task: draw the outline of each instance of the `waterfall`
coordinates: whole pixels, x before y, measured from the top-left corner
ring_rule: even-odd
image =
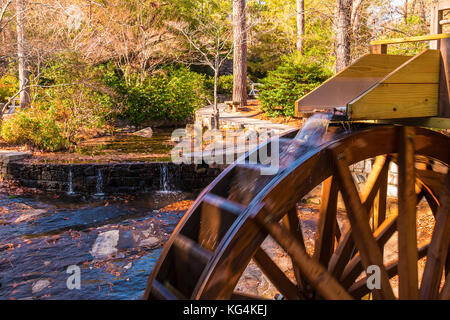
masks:
[[[103,190],[103,179],[102,174],[100,169],[101,168],[97,169],[96,190],[96,196],[102,196],[104,195]]]
[[[69,195],[73,195],[74,194],[73,185],[73,177],[72,166],[69,166],[68,179],[68,190],[67,194]]]
[[[160,189],[159,191],[163,192],[167,192],[171,191],[170,188],[168,173],[168,165],[167,163],[163,163],[161,166],[160,181]]]

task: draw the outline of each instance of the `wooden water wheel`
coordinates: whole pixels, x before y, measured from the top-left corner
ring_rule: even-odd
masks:
[[[450,138],[434,131],[420,128],[396,126],[380,126],[349,134],[305,152],[294,138],[297,132],[290,132],[280,140],[281,157],[288,154],[291,160],[274,176],[261,176],[259,170],[262,165],[234,164],[222,173],[199,197],[172,234],[150,276],[144,299],[250,299],[267,298],[236,291],[239,280],[249,264],[254,262],[284,299],[360,299],[370,294],[375,299],[396,299],[391,279],[398,278],[398,298],[403,299],[450,299],[450,263],[449,248],[450,226],[449,202],[450,188]],[[312,253],[306,248],[298,204],[311,191],[321,186],[321,199]],[[416,206],[419,201],[426,201],[432,213],[433,225],[432,235],[427,243],[418,243]],[[262,247],[263,241],[270,236],[292,260],[292,273],[284,272]],[[388,170],[391,161],[398,165],[398,211],[386,212]],[[359,191],[349,167],[366,159],[375,159],[370,173],[363,187]],[[366,284],[367,276],[364,271],[371,265],[380,266],[380,289],[369,290]],[[383,254],[384,246],[396,234],[398,238],[398,253],[394,261],[387,262]],[[337,222],[338,199],[342,200],[348,227]],[[426,261],[422,272],[418,270],[418,260]]]

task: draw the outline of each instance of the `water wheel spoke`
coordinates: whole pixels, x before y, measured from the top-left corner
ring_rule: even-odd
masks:
[[[301,245],[305,248],[302,228],[297,212],[297,208],[295,204],[290,210],[288,210],[287,214],[284,218],[284,222],[288,230],[294,235]],[[301,273],[301,271],[297,264],[291,258],[292,266],[293,264],[294,273],[299,291],[306,292],[307,285]]]
[[[443,288],[439,297],[440,300],[450,300],[450,271],[446,276],[446,280],[444,284]]]
[[[395,298],[389,282],[389,279],[383,264],[383,257],[380,249],[372,233],[369,223],[369,216],[368,211],[361,201],[353,179],[347,163],[345,153],[341,154],[334,154],[334,160],[336,168],[336,172],[340,186],[341,194],[347,209],[348,218],[350,222],[352,239],[360,253],[362,262],[365,269],[372,265],[379,266],[381,273],[381,289],[374,290],[375,297],[380,298],[391,299]]]
[[[378,192],[374,200],[372,217],[373,223],[373,230],[376,230],[383,222],[386,218],[387,195],[388,181],[388,165],[385,171],[384,169],[380,175],[380,182]]]
[[[317,228],[314,252],[314,256],[322,265],[327,266],[334,250],[335,238],[335,231],[337,222],[336,217],[338,193],[338,187],[335,178],[331,177],[324,181],[322,186],[321,205],[319,219]]]
[[[389,240],[396,230],[397,225],[397,215],[393,215],[383,222],[381,226],[374,232],[374,236],[380,249],[385,245],[388,240]],[[346,288],[350,286],[363,271],[363,267],[361,263],[361,257],[358,252],[351,260],[345,268],[341,278],[341,282]]]
[[[351,297],[331,274],[319,263],[314,259],[309,256],[302,245],[291,232],[276,222],[270,222],[260,221],[257,215],[256,222],[268,232],[272,237],[291,257],[299,267],[309,282],[319,293],[323,297],[327,299],[337,300],[344,299],[351,299]]]
[[[399,132],[398,163],[398,209],[399,213],[398,222],[399,277],[399,299],[418,299],[418,269],[417,264],[418,258],[417,254],[416,213],[416,200],[417,198],[415,190],[415,168],[414,145],[415,128],[411,127],[401,127]]]
[[[391,158],[390,156],[378,156],[376,159],[371,172],[364,186],[364,190],[362,192],[361,199],[365,208],[369,210],[388,171]],[[351,234],[351,229],[345,231],[343,235],[341,235],[339,244],[331,258],[328,269],[332,274],[338,278],[340,278],[344,269],[351,257],[351,255],[354,250],[354,243]]]
[[[263,249],[259,248],[256,252],[253,258],[257,265],[280,292],[287,298],[293,300],[300,299],[301,297],[297,288],[286,276],[283,271],[279,268],[267,254]]]
[[[441,205],[438,210],[436,217],[436,222],[431,241],[430,248],[427,255],[427,260],[420,290],[420,299],[437,299],[439,292],[439,288],[441,281],[445,263],[446,263],[449,246],[450,234],[450,217],[449,213],[450,205],[450,170],[447,174],[446,182],[444,190],[441,194],[440,201]]]
[[[381,185],[387,182],[387,175],[389,170],[389,166],[391,161],[391,156],[377,156],[372,167],[372,170],[364,186],[361,196],[361,201],[369,211],[376,197]]]
[[[340,238],[341,240],[338,245],[330,260],[328,267],[329,272],[333,274],[336,278],[340,278],[344,269],[348,262],[351,258],[351,255],[354,249],[354,244],[351,238],[351,233],[349,227],[342,235]]]
[[[349,289],[349,293],[356,299],[360,299],[372,291],[367,286],[368,277],[364,277],[354,283],[353,283]],[[392,278],[398,274],[398,259],[388,264],[385,268],[389,278]],[[418,250],[418,257],[421,258],[425,257],[427,253],[429,248],[429,243],[421,246]]]
[[[426,186],[429,191],[438,198],[442,191],[443,187],[445,184],[445,174],[444,174],[430,170],[416,169],[415,171],[417,178],[421,183],[422,185]]]

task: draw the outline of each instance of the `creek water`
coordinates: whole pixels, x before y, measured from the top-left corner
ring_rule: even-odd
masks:
[[[195,196],[185,193],[169,193],[165,192],[133,197],[119,197],[99,199],[63,196],[59,197],[47,194],[13,197],[0,193],[0,299],[140,299],[144,292],[148,275],[160,255],[163,245],[182,216],[185,211],[172,209],[169,205],[186,200],[192,200]],[[68,267],[74,265],[80,267],[81,285],[80,289],[68,289],[67,280],[72,274],[67,272]]]

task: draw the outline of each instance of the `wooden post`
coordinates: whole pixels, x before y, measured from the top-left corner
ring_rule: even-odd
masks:
[[[371,54],[387,54],[387,44],[380,44],[376,45],[370,45],[369,49]]]
[[[440,84],[439,93],[438,116],[441,117],[450,118],[450,38],[445,39],[441,39],[440,42],[441,62],[440,71]]]
[[[443,16],[443,12],[439,10],[439,3],[436,1],[431,4],[431,13],[430,30],[430,34],[433,35],[442,33],[442,27],[440,24],[440,20],[441,22]],[[433,40],[431,41],[430,42],[430,49],[439,49],[440,43],[439,41]]]

